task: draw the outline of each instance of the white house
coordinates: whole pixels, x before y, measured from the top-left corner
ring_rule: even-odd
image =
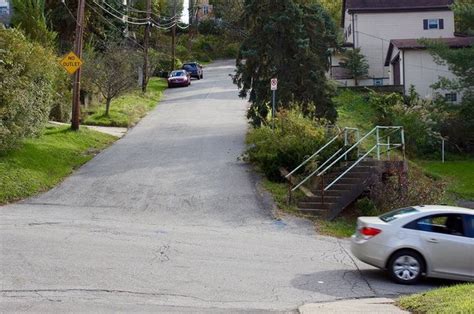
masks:
[[[433,98],[437,94],[441,94],[447,100],[455,103],[460,101],[463,96],[451,91],[436,91],[430,86],[439,81],[440,77],[451,79],[455,78],[446,65],[437,64],[429,52],[419,39],[397,39],[390,42],[389,48],[386,56],[385,65],[390,68],[390,85],[402,85],[406,94],[411,86],[414,86],[419,95],[425,98]],[[458,49],[472,46],[474,43],[474,37],[453,37],[451,38],[440,38],[435,40],[449,46],[452,49]]]
[[[389,67],[384,65],[391,40],[406,38],[444,38],[453,37],[455,29],[454,22],[454,15],[450,8],[454,0],[343,0],[343,11],[342,26],[344,30],[345,48],[360,48],[362,53],[366,58],[369,64],[369,70],[368,77],[360,82],[360,85],[389,85]],[[335,54],[332,59],[331,76],[343,85],[354,86],[354,81],[344,70],[339,67],[340,55]]]

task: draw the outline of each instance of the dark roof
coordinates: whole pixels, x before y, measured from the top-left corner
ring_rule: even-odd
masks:
[[[381,11],[379,10],[387,11],[410,10],[442,10],[449,9],[449,6],[453,4],[453,0],[345,0],[345,8],[350,11],[358,12],[363,11]]]
[[[423,11],[439,11],[450,10],[450,6],[454,3],[454,0],[343,0],[342,11],[342,16],[341,25],[344,27],[345,18],[344,18],[346,10],[353,14],[354,12],[361,13],[392,12]]]
[[[390,41],[390,45],[388,51],[385,63],[386,67],[389,65],[392,59],[393,50],[395,47],[401,50],[413,50],[420,49],[418,50],[426,49],[426,46],[420,42],[420,39],[395,39]],[[446,38],[428,39],[426,40],[434,41],[439,43],[443,43],[451,48],[463,48],[470,47],[474,45],[474,37],[454,37],[450,38]]]

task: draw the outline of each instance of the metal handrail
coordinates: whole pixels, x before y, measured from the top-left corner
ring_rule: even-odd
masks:
[[[377,145],[374,145],[368,152],[361,157],[352,165],[345,171],[333,181],[323,189],[326,191],[336,183],[343,177],[351,170],[356,166],[371,153],[377,148]]]
[[[317,173],[319,172],[319,170],[332,160],[338,154],[344,149],[342,148],[341,148],[327,160],[313,172],[309,175],[291,190],[292,191],[294,191],[300,187],[305,183],[312,177]]]
[[[380,147],[384,146],[388,147],[387,152],[391,150],[391,147],[395,148],[400,147],[404,150],[404,136],[403,127],[397,126],[377,126],[368,133],[350,148],[334,162],[320,173],[318,176],[324,175],[324,173],[340,160],[363,141],[375,131],[377,135],[377,141],[375,145],[367,152],[355,162],[346,170],[322,190],[326,191],[330,188],[342,178],[351,170],[356,166],[376,149],[377,149],[377,157],[380,161]],[[403,142],[399,144],[389,143],[380,143],[379,129],[395,129],[401,131],[401,142]]]
[[[362,142],[379,128],[376,127],[368,133],[352,146],[342,155],[338,158],[332,163],[328,166],[322,171],[317,175],[319,176],[324,175],[327,171],[344,157],[355,148],[358,147],[361,142]]]
[[[347,145],[347,131],[351,130],[352,131],[360,131],[356,128],[352,128],[346,127],[344,130],[340,132],[327,143],[317,151],[311,156],[304,161],[297,167],[292,171],[285,176],[285,178],[289,178],[291,176],[309,162],[317,156],[330,145],[338,139],[340,135],[344,133],[345,135],[345,145]]]

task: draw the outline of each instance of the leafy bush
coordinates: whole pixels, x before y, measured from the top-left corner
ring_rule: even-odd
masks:
[[[374,203],[371,199],[370,199],[366,197],[360,199],[356,202],[355,206],[358,212],[359,213],[364,216],[375,216],[379,214],[379,212],[376,207]]]
[[[409,155],[416,156],[430,155],[434,152],[439,150],[440,124],[446,118],[446,111],[442,104],[435,101],[422,99],[412,90],[410,96],[404,99],[401,95],[395,93],[389,94],[381,94],[370,91],[369,100],[369,104],[373,107],[376,112],[373,123],[377,125],[396,125],[404,127],[406,148]]]
[[[318,125],[315,121],[304,117],[298,110],[281,111],[276,118],[274,131],[270,126],[263,126],[259,128],[252,129],[249,133],[247,139],[249,146],[247,152],[249,160],[255,163],[264,173],[270,180],[281,180],[279,169],[282,167],[286,169],[292,169],[299,165],[306,157],[312,155],[319,147],[325,143],[326,137],[326,130],[322,125]]]
[[[55,100],[56,94],[54,83],[62,73],[57,59],[50,49],[45,48],[34,42],[29,42],[20,31],[13,29],[0,29],[0,151],[5,151],[11,148],[23,138],[38,134],[48,119],[51,107]]]
[[[444,199],[446,186],[444,182],[425,175],[422,170],[413,165],[411,165],[407,178],[403,179],[400,183],[397,176],[388,177],[383,183],[382,181],[371,188],[370,197],[378,210],[383,212],[397,208],[418,205],[427,205],[440,203]],[[403,178],[402,174],[399,175]]]

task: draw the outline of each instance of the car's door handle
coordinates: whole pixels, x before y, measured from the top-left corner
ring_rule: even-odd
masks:
[[[427,239],[427,242],[434,243],[438,243],[440,242],[436,239],[434,238],[431,238]]]

